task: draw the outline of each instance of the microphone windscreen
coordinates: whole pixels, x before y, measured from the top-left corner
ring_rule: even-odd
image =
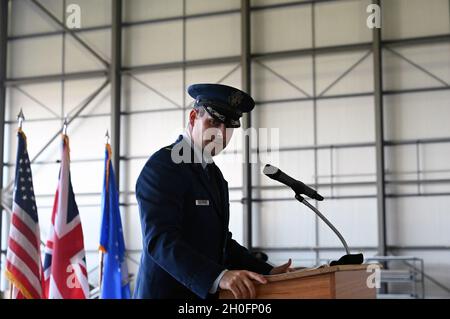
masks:
[[[263,173],[266,175],[272,175],[276,174],[279,170],[278,168],[273,166],[269,164],[266,164],[263,170]]]

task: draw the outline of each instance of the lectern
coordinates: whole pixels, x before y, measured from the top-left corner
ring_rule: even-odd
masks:
[[[374,269],[368,270],[366,263],[359,265],[345,265],[329,266],[312,269],[304,269],[283,274],[265,276],[267,280],[267,284],[256,284],[256,298],[259,299],[372,299],[376,298],[376,288],[370,288],[374,282],[369,276],[374,275]],[[222,290],[219,296],[220,299],[233,299],[234,297],[231,291]]]

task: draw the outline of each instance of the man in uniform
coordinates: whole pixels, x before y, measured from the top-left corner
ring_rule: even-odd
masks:
[[[143,238],[143,250],[134,294],[135,298],[215,298],[219,289],[230,290],[236,298],[255,298],[254,282],[265,284],[266,280],[263,275],[276,274],[290,271],[291,260],[276,268],[253,256],[250,252],[235,241],[228,229],[229,213],[228,185],[220,170],[211,159],[225,148],[231,137],[234,128],[240,127],[240,117],[254,108],[255,103],[249,95],[235,88],[217,84],[197,84],[189,87],[188,92],[196,101],[189,115],[189,122],[185,132],[172,145],[162,148],[150,157],[139,176],[136,186],[136,194],[139,208]]]

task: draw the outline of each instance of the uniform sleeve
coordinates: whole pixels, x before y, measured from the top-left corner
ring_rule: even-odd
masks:
[[[253,256],[247,249],[236,242],[232,237],[231,232],[228,232],[227,241],[227,253],[226,257],[227,265],[232,269],[243,269],[251,271],[265,275],[269,274],[273,267],[267,263]]]
[[[211,294],[215,294],[217,291],[219,287],[220,282],[223,277],[228,270],[226,269],[222,271],[216,279],[213,284],[209,291]]]
[[[173,163],[168,155],[169,160],[150,159],[139,176],[136,187],[136,195],[139,207],[144,244],[147,251],[157,264],[177,280],[201,298],[206,298],[215,280],[225,268],[200,253],[187,243],[182,237],[183,203],[186,186],[181,181],[182,177],[179,166]]]

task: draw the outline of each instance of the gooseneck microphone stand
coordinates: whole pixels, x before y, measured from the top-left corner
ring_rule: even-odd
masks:
[[[296,194],[295,197],[298,201],[306,206],[310,209],[321,218],[321,220],[325,222],[332,230],[335,233],[342,243],[346,251],[346,255],[342,256],[338,261],[332,261],[329,266],[340,265],[362,264],[364,258],[361,253],[357,254],[351,254],[347,244],[345,240],[341,234],[325,216],[316,208],[307,201],[300,194]]]
[[[350,254],[350,252],[347,244],[345,240],[338,230],[334,227],[330,221],[316,208],[307,201],[301,195],[297,194],[296,193],[295,197],[297,200],[315,212],[333,231],[338,237],[342,243],[346,251],[346,254]]]

